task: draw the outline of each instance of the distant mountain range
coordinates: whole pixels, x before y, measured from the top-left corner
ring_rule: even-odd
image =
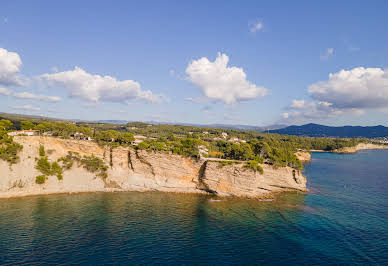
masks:
[[[327,126],[316,124],[311,123],[306,125],[296,126],[294,125],[279,129],[269,130],[270,133],[276,133],[281,134],[301,136],[320,137],[329,137],[350,138],[354,138],[358,137],[365,138],[369,138],[388,137],[388,127],[382,126],[383,125],[375,126],[345,126],[337,127]]]

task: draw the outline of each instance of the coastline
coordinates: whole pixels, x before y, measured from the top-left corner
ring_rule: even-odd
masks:
[[[179,193],[190,193],[254,198],[271,198],[274,193],[286,191],[306,191],[306,179],[300,172],[288,167],[274,168],[269,165],[261,165],[264,170],[263,174],[245,167],[244,162],[228,165],[224,165],[218,161],[197,160],[169,153],[151,152],[141,150],[137,151],[130,147],[119,147],[112,149],[108,147],[102,147],[93,142],[40,136],[30,137],[19,136],[13,139],[24,146],[20,154],[20,162],[11,166],[0,160],[0,198],[23,197],[27,196],[63,193],[112,192],[131,191],[155,191]],[[95,173],[88,172],[84,167],[75,163],[70,169],[63,172],[63,179],[59,180],[56,176],[51,176],[42,184],[36,184],[35,177],[41,174],[35,167],[41,145],[45,146],[49,161],[53,162],[66,155],[70,152],[75,152],[83,156],[95,156],[104,162],[108,167],[108,178],[97,177]]]
[[[338,153],[342,153],[346,154],[357,153],[358,151],[365,150],[373,150],[388,149],[388,145],[375,144],[369,143],[360,143],[353,147],[346,147],[339,149],[329,151],[321,150],[310,150],[310,152],[319,152]]]

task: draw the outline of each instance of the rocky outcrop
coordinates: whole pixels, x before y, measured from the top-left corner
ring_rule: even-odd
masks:
[[[353,147],[346,147],[339,149],[334,150],[333,152],[336,153],[356,153],[361,150],[368,150],[373,149],[371,150],[380,149],[388,149],[388,145],[382,145],[367,143],[361,143]]]
[[[88,141],[70,140],[48,137],[24,137],[20,136],[13,139],[24,146],[20,154],[20,163],[10,166],[5,161],[0,161],[0,197],[7,197],[59,193],[106,191],[148,191],[152,190],[170,192],[199,193],[209,193],[226,196],[265,197],[274,192],[287,191],[306,191],[306,179],[301,173],[288,167],[275,169],[267,165],[263,165],[264,175],[244,167],[243,163],[222,166],[221,162],[215,162],[202,160],[196,160],[173,154],[135,150],[131,148],[120,147],[112,149],[98,146],[96,143]],[[66,155],[70,151],[89,156],[93,155],[101,159],[109,166],[108,173],[108,178],[104,179],[89,172],[75,163],[71,169],[64,171],[62,180],[58,180],[56,176],[50,176],[44,184],[35,184],[35,177],[41,173],[35,169],[36,160],[39,156],[39,146],[44,145],[49,160],[53,162]]]
[[[295,153],[295,154],[300,161],[303,162],[310,162],[311,160],[311,153],[306,151],[299,151]]]

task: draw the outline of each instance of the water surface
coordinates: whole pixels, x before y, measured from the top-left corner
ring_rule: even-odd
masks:
[[[288,193],[277,196],[275,201],[264,201],[240,199],[219,199],[202,195],[195,195],[160,193],[101,193],[41,196],[0,200],[0,264],[120,264],[129,263],[228,264],[320,264],[324,263],[337,264],[342,263],[355,264],[388,264],[388,150],[376,150],[347,155],[324,153],[313,153],[313,162],[307,165],[305,173],[311,193],[307,194]]]

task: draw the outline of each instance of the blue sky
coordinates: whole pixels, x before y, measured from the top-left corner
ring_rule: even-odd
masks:
[[[388,33],[387,1],[135,1],[14,1],[2,0],[0,11],[0,102],[0,112],[21,113],[72,119],[111,119],[200,123],[248,124],[262,126],[276,123],[295,124],[314,122],[332,125],[388,125]]]

